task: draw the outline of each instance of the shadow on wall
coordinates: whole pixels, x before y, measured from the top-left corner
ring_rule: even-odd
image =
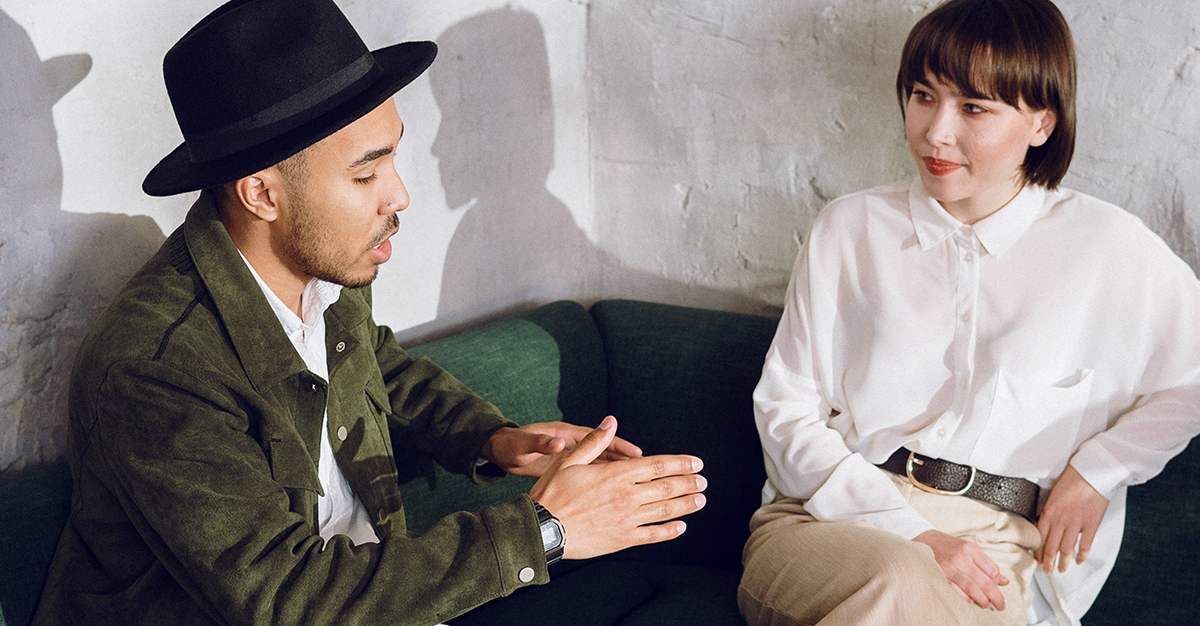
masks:
[[[591,242],[575,222],[566,205],[546,189],[546,181],[554,162],[554,113],[545,38],[537,17],[527,11],[505,8],[476,15],[451,26],[438,38],[439,56],[429,73],[431,88],[443,119],[432,148],[448,205],[464,213],[451,240],[444,264],[437,320],[399,333],[401,340],[410,343],[428,341],[486,321],[558,299],[572,299],[586,304],[600,298],[624,297],[721,309],[767,311],[761,302],[739,294],[690,285],[626,267]]]
[[[67,55],[41,61],[26,30],[0,10],[0,110],[0,254],[0,471],[19,469],[60,458],[65,452],[67,391],[72,361],[84,334],[118,288],[160,245],[165,238],[151,218],[104,214],[72,214],[61,211],[63,173],[52,114],[52,105],[89,74],[93,60],[86,54]]]

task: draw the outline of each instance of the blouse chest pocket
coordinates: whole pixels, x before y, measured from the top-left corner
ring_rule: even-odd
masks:
[[[1063,466],[1074,451],[1080,426],[1087,411],[1094,380],[1094,370],[1082,369],[1059,380],[1020,377],[1004,371],[1000,372],[988,423],[977,445],[1008,455],[1008,465],[1013,474],[1034,479],[1049,478],[1047,469]]]

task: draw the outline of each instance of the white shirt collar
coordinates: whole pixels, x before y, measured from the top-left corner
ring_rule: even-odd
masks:
[[[934,199],[926,191],[920,179],[916,177],[909,188],[909,206],[915,232],[923,250],[927,250],[937,245],[956,232],[966,229],[973,232],[990,255],[999,258],[1016,243],[1038,217],[1044,206],[1047,192],[1044,187],[1028,184],[1006,205],[990,216],[972,225],[965,225],[954,218]]]
[[[239,254],[253,276],[289,337],[298,332],[310,332],[315,328],[327,309],[340,298],[341,285],[313,278],[307,284],[302,295],[302,305],[303,319],[282,302],[260,276],[239,249]]]

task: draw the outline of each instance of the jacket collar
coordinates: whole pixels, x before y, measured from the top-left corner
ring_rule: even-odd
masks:
[[[927,193],[920,179],[916,178],[910,186],[909,195],[909,208],[916,234],[923,250],[929,250],[955,233],[964,229],[972,232],[990,255],[998,258],[1011,249],[1043,211],[1047,193],[1044,187],[1027,184],[1009,203],[993,214],[973,225],[965,225],[954,218],[934,199]]]
[[[244,370],[253,385],[261,391],[307,369],[302,359],[292,346],[282,326],[221,221],[214,201],[209,192],[203,191],[189,212],[182,228],[190,256],[217,309]],[[344,290],[342,297],[326,311],[327,324],[334,317],[338,321],[327,328],[327,342],[332,343],[345,340],[344,332],[371,316],[369,288]]]

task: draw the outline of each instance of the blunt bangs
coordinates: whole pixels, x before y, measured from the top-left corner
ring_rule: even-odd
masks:
[[[897,95],[903,114],[915,84],[931,76],[956,87],[968,98],[998,100],[1016,108],[1023,105],[1032,110],[1052,110],[1056,116],[1055,129],[1046,144],[1029,148],[1022,168],[1026,182],[1054,189],[1066,174],[1074,153],[1076,64],[1072,36],[1063,16],[1049,0],[951,0],[924,17],[913,28],[904,46],[896,84]]]

